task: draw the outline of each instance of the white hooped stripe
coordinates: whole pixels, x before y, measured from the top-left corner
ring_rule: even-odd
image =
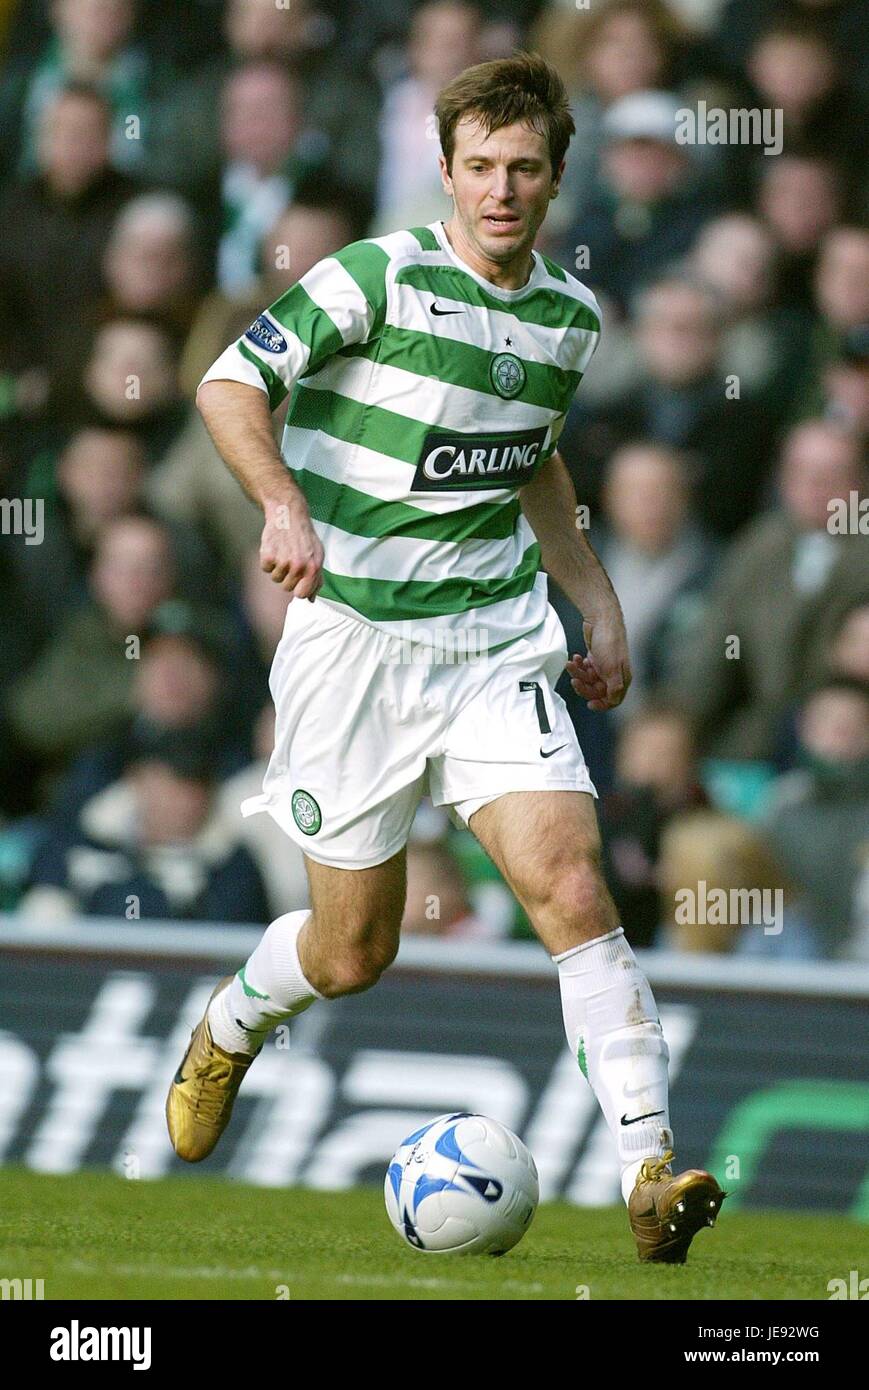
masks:
[[[460,431],[504,433],[504,399],[471,388],[449,384],[432,377],[423,377],[412,371],[360,358],[335,357],[301,383],[307,388],[335,391],[362,404],[388,399],[395,413],[425,424]],[[557,411],[527,403],[510,402],[510,428],[518,431],[546,427],[559,417]]]
[[[379,579],[391,582],[412,581],[435,583],[465,577],[472,579],[476,575],[509,575],[521,562],[523,553],[533,541],[525,540],[520,518],[514,533],[502,541],[472,540],[460,543],[395,536],[374,538],[356,535],[318,521],[313,523],[328,557],[327,568],[333,573],[356,579]]]
[[[345,345],[365,341],[370,333],[374,316],[372,308],[353,276],[333,257],[328,257],[318,263],[302,277],[299,283],[314,303],[326,314],[340,334]]]

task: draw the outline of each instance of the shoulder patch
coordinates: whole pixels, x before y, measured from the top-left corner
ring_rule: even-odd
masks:
[[[264,315],[260,315],[246,331],[244,336],[264,351],[275,354],[280,354],[286,352],[288,347],[287,340],[280,332]]]

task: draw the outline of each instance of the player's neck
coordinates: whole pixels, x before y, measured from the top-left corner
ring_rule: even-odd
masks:
[[[470,240],[459,222],[454,217],[443,224],[445,235],[453,251],[470,269],[496,287],[508,291],[519,290],[527,285],[533,270],[534,263],[531,247],[523,251],[510,261],[506,263],[492,261]]]

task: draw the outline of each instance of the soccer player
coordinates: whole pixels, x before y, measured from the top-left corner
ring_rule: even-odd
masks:
[[[713,1176],[697,1169],[673,1175],[666,1046],[651,989],[623,933],[602,875],[593,786],[555,682],[566,663],[575,690],[597,711],[618,706],[631,683],[627,643],[618,599],[575,519],[574,490],[556,448],[567,410],[599,338],[599,307],[589,290],[532,247],[551,200],[556,197],[573,126],[562,81],[538,55],[521,55],[469,68],[442,91],[437,104],[442,185],[454,204],[450,220],[357,242],[318,263],[216,360],[199,387],[196,401],[223,459],[264,513],[261,565],[292,597],[270,678],[278,723],[262,796],[244,804],[245,814],[265,809],[305,851],[312,907],[278,917],[237,975],[219,981],[174,1079],[167,1102],[168,1127],[176,1153],[192,1163],[209,1155],[224,1129],[242,1079],[272,1029],[315,1003],[370,988],[395,957],[405,897],[405,845],[416,808],[425,791],[476,835],[521,903],[557,967],[567,1039],[617,1141],[623,1193],[641,1259],[682,1263],[695,1231],[714,1221],[724,1196]],[[547,599],[546,570],[583,613],[587,655],[567,658],[563,629]],[[274,443],[270,415],[291,392],[280,452]]]

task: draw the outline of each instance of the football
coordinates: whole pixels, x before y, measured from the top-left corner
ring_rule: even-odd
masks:
[[[437,1117],[405,1139],[390,1162],[385,1179],[385,1202],[391,1223],[400,1236],[413,1248],[426,1252],[501,1255],[518,1243],[530,1225],[539,1200],[538,1173],[531,1153],[517,1136],[497,1121],[483,1115],[460,1112]]]

